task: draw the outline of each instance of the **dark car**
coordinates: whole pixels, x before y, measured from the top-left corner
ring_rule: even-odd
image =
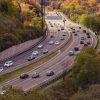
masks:
[[[50,38],[54,38],[53,34],[52,36],[51,34]]]
[[[83,33],[86,33],[86,30],[83,30]]]
[[[87,42],[86,44],[85,42],[84,46],[88,46]]]
[[[61,37],[60,41],[61,40],[65,40],[64,37]]]
[[[85,37],[81,37],[81,40],[86,40],[86,38]]]
[[[46,76],[53,76],[54,74],[54,72],[52,71],[48,71],[46,74]]]
[[[90,34],[89,36],[88,34],[87,38],[91,38]]]
[[[74,48],[75,51],[79,51],[79,48],[77,47]]]
[[[78,28],[81,29],[81,27]]]
[[[27,60],[30,61],[36,58],[34,55],[30,55],[32,56],[29,56]]]
[[[74,36],[77,36],[77,33],[74,33]]]
[[[60,29],[57,30],[60,31]]]
[[[75,31],[72,31],[72,33],[75,33]]]
[[[80,44],[84,44],[84,41],[80,41]]]
[[[90,41],[87,41],[87,44],[90,45],[91,44]]]
[[[32,76],[32,78],[36,78],[40,77],[39,73],[37,73],[35,72]]]
[[[27,74],[22,74],[21,76],[20,74],[20,79],[25,79],[29,78],[29,75]]]
[[[90,35],[90,33],[86,33],[86,35]]]

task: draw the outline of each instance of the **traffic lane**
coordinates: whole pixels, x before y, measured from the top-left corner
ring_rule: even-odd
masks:
[[[15,62],[20,59],[25,58],[25,57],[30,55],[30,51],[32,54],[32,51],[36,51],[33,49],[29,51],[22,55],[18,56],[15,58],[13,58],[9,59],[9,60],[13,60]],[[41,44],[46,45],[47,42],[50,41],[51,38],[49,37],[44,41],[45,42]],[[4,65],[4,61],[3,64],[1,64],[2,67]],[[58,35],[57,33],[55,36],[56,39],[56,35]],[[37,50],[37,46],[35,49]],[[52,34],[52,33],[51,32],[51,34]],[[8,60],[7,60],[7,61],[8,61]]]
[[[29,55],[29,53],[31,51],[25,52],[26,53],[20,56],[18,56],[18,58],[15,59],[15,61],[21,57],[21,58],[24,58],[24,56],[26,56],[28,54]],[[45,45],[45,43],[47,42],[46,40],[42,42],[44,42],[44,45]],[[0,62],[1,68],[3,65]],[[14,60],[14,58],[10,59],[9,60]],[[48,38],[50,39],[48,35],[47,40],[48,40]],[[5,62],[2,63],[4,64]],[[55,28],[56,29],[56,28]],[[52,34],[52,33],[51,34]],[[33,51],[33,50],[32,50]],[[8,61],[8,60],[7,61]]]
[[[49,45],[50,49],[51,47],[52,46],[52,51],[55,47],[56,50],[55,46],[58,47],[55,45],[53,43],[53,47],[52,44],[51,46],[49,44],[48,47]],[[11,67],[8,69],[6,70],[9,71],[13,68],[15,67]],[[19,67],[20,69],[20,66],[17,66],[17,69]],[[48,48],[44,48],[44,50],[46,49]],[[68,41],[66,40],[65,40],[63,41]],[[39,57],[35,58],[38,59],[38,58]],[[43,52],[42,54],[44,55]],[[60,46],[59,44],[58,46]],[[27,60],[27,58],[25,59]],[[66,36],[67,36],[67,35],[66,34]],[[62,41],[62,43],[63,43],[63,42]],[[34,60],[33,61],[34,63]],[[26,61],[26,62],[27,62],[28,61]]]
[[[46,73],[47,71],[53,70],[55,72],[56,75],[57,71],[59,71],[61,68],[60,68],[63,61],[61,61],[53,66],[50,67],[48,69],[45,69],[46,70],[40,71],[39,73],[40,73],[40,78],[37,78],[39,80],[33,79],[31,77],[33,75],[33,73],[28,74],[30,75],[30,78],[26,79],[23,80],[23,79],[19,79],[19,82],[16,81],[16,82],[11,83],[10,85],[12,85],[12,86],[17,86],[17,87],[26,87],[28,85],[32,87],[33,85],[37,83],[38,84],[38,81],[40,83],[44,78],[47,78]],[[70,62],[72,59],[76,57],[71,57],[69,58],[67,55],[65,59],[62,59],[65,60],[66,59],[68,61]],[[35,80],[33,81],[33,80]],[[33,82],[33,83],[32,83]]]
[[[43,63],[43,68],[41,65],[38,69],[37,67],[36,70],[34,70],[35,71],[43,69],[42,70],[48,69],[46,68],[52,66],[57,62],[58,62],[62,60],[66,53],[67,52],[69,51],[65,50],[67,51],[63,54],[62,52],[63,56],[61,54],[59,58],[61,58],[60,60],[57,58],[53,60],[53,63],[52,61],[48,63],[44,64]],[[0,85],[5,85],[8,84],[6,85],[14,84],[19,82],[19,78],[17,78],[8,82],[6,82],[3,84]],[[32,74],[33,72],[32,70]],[[73,46],[72,45],[72,47],[73,47]],[[67,48],[68,50],[68,47]],[[62,56],[63,57],[61,57],[61,56]],[[13,84],[13,82],[14,82],[14,83]]]
[[[48,49],[50,53],[52,49],[52,50],[58,46],[53,44],[53,45],[49,45],[48,43],[47,47],[46,46],[43,49],[41,49],[41,51],[39,51],[39,49],[36,49],[35,51],[39,51],[39,55],[35,58],[37,59],[45,54],[42,53],[43,50]],[[28,55],[24,57],[24,59],[20,60],[22,58],[18,59],[18,61],[16,61],[17,63],[16,63],[16,66],[20,65],[19,65],[24,63],[27,62],[27,59],[31,54]],[[62,45],[63,44],[63,42],[65,42],[67,38],[67,34],[66,34],[66,39],[64,41],[60,41],[60,45]],[[9,68],[9,71],[12,67]],[[58,41],[58,37],[56,41]],[[55,39],[53,40],[54,41]],[[58,45],[59,46],[59,45]],[[33,61],[34,62],[34,61]]]

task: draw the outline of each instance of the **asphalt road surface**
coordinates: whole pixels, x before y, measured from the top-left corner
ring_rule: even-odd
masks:
[[[30,77],[27,79],[23,80],[18,77],[2,84],[0,84],[1,85],[0,87],[10,85],[20,87],[25,91],[26,91],[33,87],[38,86],[36,87],[43,85],[43,84],[48,82],[59,76],[61,74],[62,74],[65,69],[69,69],[68,70],[71,68],[71,64],[72,64],[76,56],[79,52],[74,51],[75,50],[74,49],[74,48],[77,47],[80,49],[85,45],[81,44],[80,43],[82,37],[86,38],[85,39],[84,42],[87,43],[88,41],[92,44],[89,45],[96,47],[95,46],[97,42],[97,39],[95,35],[96,34],[90,34],[91,38],[87,38],[87,37],[86,33],[83,33],[84,28],[80,27],[82,28],[80,30],[79,25],[77,25],[74,23],[70,21],[60,13],[52,12],[48,12],[50,13],[46,13],[46,21],[50,32],[46,40],[42,43],[44,46],[43,50],[45,48],[46,48],[50,51],[51,50],[52,52],[52,50],[57,47],[53,44],[54,45],[48,45],[48,41],[52,40],[55,41],[60,41],[60,43],[66,42],[68,35],[65,36],[65,40],[63,41],[59,39],[62,37],[63,31],[61,29],[62,25],[67,30],[66,34],[69,32],[72,35],[70,41],[63,46],[63,47],[59,49],[60,53],[60,54],[43,64],[32,70],[28,72],[26,73],[28,73]],[[34,50],[38,50],[37,48],[33,48],[33,50],[29,51],[30,52],[24,54],[17,58],[11,60],[13,60],[16,64],[14,65],[17,65],[12,67],[16,67],[19,64],[25,62],[27,58]],[[36,72],[40,74],[40,77],[35,79],[31,78],[31,77],[34,72]],[[47,71],[54,71],[54,75],[49,77],[45,75]],[[69,51],[73,51],[75,55],[73,56],[69,56]],[[56,37],[52,39],[51,40],[50,35],[54,35]],[[40,54],[39,53],[38,57],[42,55],[41,52],[41,50],[39,50]],[[52,28],[51,25],[48,23],[50,23],[54,26]],[[70,28],[74,28],[75,33],[74,32],[73,34],[73,29]],[[64,24],[63,20],[66,19],[65,23]],[[74,34],[77,33],[77,36]],[[60,31],[57,30],[60,29]],[[3,64],[0,65],[3,66]],[[5,70],[7,70],[6,68]]]

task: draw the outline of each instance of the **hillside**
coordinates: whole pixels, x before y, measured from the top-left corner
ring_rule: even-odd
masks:
[[[16,0],[0,0],[0,52],[14,45],[25,42],[26,41],[39,37],[43,35],[42,29],[40,21],[41,22],[42,22],[40,16],[38,16],[38,15],[33,9],[32,11],[31,5],[28,4],[24,2],[19,2]],[[34,23],[37,23],[37,25],[34,25]]]

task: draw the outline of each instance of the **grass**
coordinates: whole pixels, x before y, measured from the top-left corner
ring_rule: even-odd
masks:
[[[2,75],[0,75],[0,83],[2,83],[12,79],[13,78],[18,77],[20,74],[25,73],[32,70],[33,68],[38,66],[48,61],[52,58],[58,54],[58,52],[54,52],[48,55],[43,58],[41,58],[41,59],[37,61],[32,64],[29,65],[16,70]]]
[[[62,84],[62,80],[63,81],[61,77],[60,79],[56,81],[49,85],[48,85],[44,88],[39,91],[44,92],[46,92],[53,88],[54,87],[58,86],[58,85]]]

